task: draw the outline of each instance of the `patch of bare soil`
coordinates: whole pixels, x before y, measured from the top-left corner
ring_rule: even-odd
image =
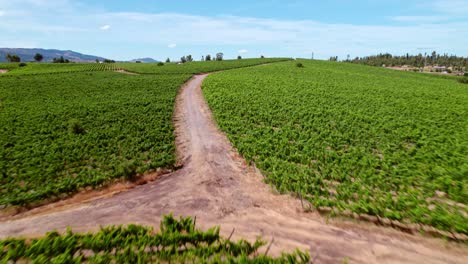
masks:
[[[139,75],[139,74],[132,72],[131,72],[121,69],[113,71],[115,72],[129,75]]]
[[[8,72],[8,70],[4,69],[0,69],[0,74],[4,74]]]
[[[228,236],[234,228],[234,238],[255,239],[258,234],[269,240],[275,239],[269,253],[279,254],[281,250],[291,250],[297,247],[306,250],[310,250],[317,263],[341,263],[346,258],[352,263],[466,263],[468,256],[468,247],[439,239],[406,234],[390,228],[384,228],[364,223],[343,222],[337,219],[327,219],[314,212],[304,214],[300,201],[287,195],[277,195],[268,185],[264,184],[262,176],[246,163],[233,149],[225,135],[221,133],[214,122],[210,111],[203,97],[200,86],[206,75],[194,76],[182,89],[177,100],[175,119],[179,159],[185,167],[170,174],[161,176],[153,182],[113,196],[84,203],[65,210],[55,211],[47,214],[29,215],[22,218],[0,223],[0,237],[13,236],[39,236],[52,229],[64,230],[69,225],[76,231],[96,230],[101,225],[134,223],[158,226],[162,215],[172,212],[176,215],[197,216],[197,225],[203,228],[221,224],[223,235]]]
[[[158,169],[154,171],[143,175],[138,176],[133,180],[120,180],[98,189],[85,189],[69,197],[58,200],[46,200],[34,205],[28,205],[28,207],[7,207],[0,210],[0,221],[19,219],[28,216],[51,213],[55,211],[62,211],[67,208],[71,208],[75,206],[95,200],[110,197],[119,193],[127,191],[141,185],[146,184],[155,180],[160,176],[172,172],[171,170],[163,169]]]

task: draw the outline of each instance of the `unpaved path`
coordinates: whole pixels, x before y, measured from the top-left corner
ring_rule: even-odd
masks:
[[[4,69],[0,69],[0,74],[4,74],[8,72],[8,70]]]
[[[355,263],[467,263],[468,252],[466,247],[437,239],[408,235],[392,229],[365,224],[348,223],[335,220],[329,222],[318,214],[302,212],[300,202],[288,196],[275,194],[271,188],[262,182],[262,176],[249,167],[245,163],[232,149],[228,140],[218,129],[212,120],[211,113],[202,95],[200,86],[206,75],[200,75],[193,77],[180,92],[177,102],[175,118],[179,159],[185,167],[175,172],[161,177],[156,181],[114,196],[97,200],[60,211],[51,212],[0,223],[0,237],[13,235],[38,236],[51,229],[63,230],[69,225],[76,231],[96,230],[99,225],[134,223],[158,226],[161,215],[173,212],[177,215],[191,215],[197,217],[197,225],[206,228],[218,224],[222,225],[222,234],[227,235],[235,228],[234,238],[254,239],[259,234],[268,240],[275,238],[270,252],[276,254],[282,249],[291,250],[297,247],[311,251],[313,257],[318,253],[316,263],[341,263],[346,258]]]

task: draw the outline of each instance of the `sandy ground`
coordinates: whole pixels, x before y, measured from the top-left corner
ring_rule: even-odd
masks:
[[[327,219],[316,213],[303,213],[300,201],[286,195],[277,195],[268,185],[264,184],[262,176],[246,164],[232,148],[228,140],[219,130],[213,121],[210,111],[202,95],[200,86],[206,75],[200,75],[192,78],[182,89],[177,100],[175,119],[179,160],[183,168],[172,173],[161,176],[155,181],[115,195],[51,212],[40,211],[35,215],[26,215],[21,218],[0,223],[0,237],[13,236],[39,236],[45,232],[54,229],[63,230],[69,225],[76,231],[96,230],[101,225],[135,223],[158,226],[161,215],[172,212],[176,215],[197,216],[197,226],[205,228],[220,224],[222,228],[222,233],[227,237],[234,228],[234,238],[244,237],[252,241],[259,234],[269,241],[275,238],[269,253],[279,254],[281,249],[292,250],[297,247],[311,252],[317,263],[341,263],[346,258],[353,263],[467,263],[468,251],[467,247],[438,239],[406,234],[390,228],[385,228],[363,223],[344,222],[336,219]]]
[[[121,69],[113,71],[115,72],[124,74],[133,75],[139,75],[139,74],[132,72],[131,72]]]

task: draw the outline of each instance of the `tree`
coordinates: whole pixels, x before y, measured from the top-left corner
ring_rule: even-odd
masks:
[[[171,63],[170,58],[167,58],[165,62],[168,63],[170,63],[170,61]]]
[[[187,55],[186,58],[187,62],[192,62],[193,60],[192,55]]]
[[[211,61],[211,55],[209,54],[205,56],[205,61]]]
[[[21,60],[19,56],[10,54],[8,54],[7,53],[6,58],[9,62],[21,62]]]
[[[203,57],[202,55],[201,61],[205,61],[204,55]]]
[[[62,55],[60,58],[55,58],[53,59],[53,63],[69,63],[70,61],[68,59],[64,59]]]
[[[43,55],[39,53],[36,53],[34,57],[34,60],[37,62],[41,62],[43,59]]]
[[[239,55],[238,57],[237,55],[237,59],[240,60],[243,58]]]
[[[182,59],[180,59],[182,63],[186,63],[187,61],[186,57],[184,56],[182,57],[180,58]]]
[[[95,63],[100,63],[99,59],[94,60],[97,62]]]
[[[216,54],[216,60],[218,61],[222,61],[223,59],[224,54],[220,52]]]
[[[262,56],[259,58],[264,59],[265,58],[264,55],[260,55]]]

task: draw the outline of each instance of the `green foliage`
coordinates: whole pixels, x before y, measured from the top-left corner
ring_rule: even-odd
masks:
[[[18,63],[0,63],[0,69],[10,70],[10,71],[18,68]],[[4,76],[2,75],[0,75],[0,76]]]
[[[73,134],[84,134],[85,132],[85,130],[82,125],[80,121],[76,119],[73,119],[69,121],[69,131]]]
[[[18,64],[19,67],[23,67],[27,66],[27,64],[23,62]]]
[[[305,67],[304,66],[303,63],[299,62],[297,64],[296,62],[296,67],[301,68]]]
[[[44,238],[29,240],[11,238],[0,241],[0,259],[6,263],[19,261],[37,263],[80,263],[84,262],[91,263],[173,263],[309,263],[310,255],[299,250],[289,253],[284,253],[276,259],[259,252],[266,243],[258,239],[253,243],[244,240],[234,241],[220,237],[219,227],[214,227],[204,231],[196,228],[192,218],[184,218],[176,219],[172,215],[165,216],[160,224],[160,232],[154,232],[152,228],[135,225],[124,226],[113,226],[105,227],[96,233],[80,234],[74,233],[70,230],[63,234],[52,232],[48,233]]]
[[[253,66],[268,63],[291,60],[287,58],[270,58],[268,59],[251,59],[233,60],[213,61],[195,62],[197,61],[182,63],[184,64],[168,64],[163,67],[157,67],[157,65],[149,63],[145,64],[123,63],[118,63],[117,67],[133,72],[145,74],[179,74],[183,73],[186,74],[192,74],[212,72],[216,71]],[[211,60],[208,54],[204,60]]]
[[[21,62],[21,58],[19,56],[12,54],[7,54],[5,58],[10,62]]]
[[[398,220],[431,225],[439,229],[468,234],[467,206],[468,190],[468,89],[450,78],[434,75],[426,75],[351,64],[304,60],[305,69],[297,71],[294,62],[277,63],[261,67],[234,70],[211,75],[204,81],[203,90],[206,98],[221,129],[225,132],[238,151],[250,162],[254,162],[272,184],[281,192],[300,193],[316,207],[332,207],[339,211],[349,210],[355,213],[373,215]]]
[[[71,62],[67,59],[63,59],[65,58],[62,56],[58,57],[60,58],[55,58],[53,59],[53,63],[69,63]]]
[[[463,84],[468,84],[468,78],[466,77],[462,78],[461,77],[458,81]]]
[[[35,61],[40,62],[42,61],[44,57],[43,56],[42,54],[38,53],[36,53],[33,58],[34,58]]]
[[[55,73],[89,72],[108,71],[113,71],[118,69],[117,64],[109,63],[101,63],[103,64],[95,63],[35,63],[31,63],[26,67],[18,68],[17,64],[11,64],[10,68],[4,68],[9,64],[0,64],[0,69],[11,69],[11,71],[6,74],[1,75],[1,77],[24,75],[50,74]]]
[[[163,62],[159,62],[158,61],[157,66],[164,66],[164,63]]]
[[[183,75],[132,76],[116,73],[94,72],[88,73],[25,75],[17,75],[9,77],[0,77],[0,205],[22,205],[48,198],[59,197],[89,186],[96,187],[122,177],[130,179],[137,174],[158,168],[171,168],[175,163],[175,149],[172,120],[175,99],[178,89],[191,75]],[[60,70],[62,65],[56,64]]]
[[[413,55],[407,54],[400,56],[393,55],[388,53],[381,54],[363,57],[357,57],[349,62],[374,66],[380,66],[384,65],[389,66],[400,66],[407,65],[415,67],[422,67],[426,65],[437,65],[452,66],[457,69],[468,68],[468,58],[464,57],[459,57],[454,55],[442,54],[438,54],[435,50],[430,54],[421,54]]]

